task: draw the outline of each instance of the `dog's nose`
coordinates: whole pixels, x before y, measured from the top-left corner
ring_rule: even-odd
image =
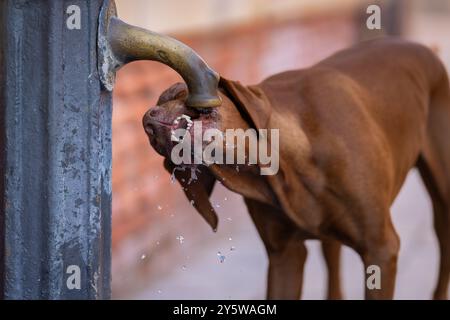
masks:
[[[155,108],[151,108],[148,112],[149,113],[147,113],[149,117],[155,117],[157,116],[159,112],[158,113],[158,108],[154,107]]]
[[[151,119],[151,111],[144,116],[143,123],[145,132],[149,135],[153,135],[154,133],[153,125]]]

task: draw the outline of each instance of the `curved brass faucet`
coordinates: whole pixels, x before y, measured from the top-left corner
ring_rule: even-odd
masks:
[[[98,43],[99,49],[99,71],[102,82],[108,90],[112,90],[115,71],[126,63],[138,60],[151,60],[158,61],[169,66],[181,75],[187,85],[189,93],[186,103],[187,106],[199,108],[217,107],[221,105],[221,100],[218,94],[218,84],[220,77],[215,71],[211,69],[197,53],[186,45],[170,37],[141,28],[127,24],[116,17],[116,10],[114,0],[105,0],[100,14]]]

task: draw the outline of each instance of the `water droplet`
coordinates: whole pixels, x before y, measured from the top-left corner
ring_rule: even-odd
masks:
[[[239,172],[239,166],[236,166],[236,171]]]
[[[217,208],[220,208],[221,207],[220,204],[215,204],[216,209]]]
[[[202,172],[199,170],[197,166],[193,166],[189,167],[190,169],[190,171],[191,175],[189,179],[188,184],[189,186],[194,180],[195,182],[198,178],[197,176],[197,172],[200,173]]]
[[[158,294],[162,294],[162,290],[158,289],[157,292]]]
[[[183,244],[184,240],[184,237],[181,235],[177,236],[176,239],[180,242],[178,243]]]
[[[228,240],[231,241],[232,241],[232,237],[229,237]]]
[[[162,208],[159,204],[157,207],[158,210],[162,210]]]
[[[156,241],[156,245],[160,245],[160,241]]]
[[[146,254],[142,254],[141,256],[141,260],[142,260],[146,259],[147,255]]]
[[[186,169],[185,167],[177,166],[178,167],[174,167],[173,171],[172,169],[171,178],[171,183],[174,183],[176,179],[176,175],[175,174],[176,170],[183,171],[183,173]],[[185,182],[185,179],[183,178],[180,180],[183,182]]]
[[[231,216],[230,218],[229,216],[226,220],[231,222],[232,220]]]
[[[217,255],[218,259],[220,263],[223,263],[224,262],[226,257],[219,251],[218,250]]]
[[[230,249],[230,251],[235,251],[236,250],[235,246],[231,246]]]
[[[193,207],[195,203],[194,200],[191,200],[190,203]]]
[[[224,201],[227,201],[227,197],[226,198],[225,196]]]
[[[180,268],[184,271],[188,270],[187,269],[186,265],[184,265]]]

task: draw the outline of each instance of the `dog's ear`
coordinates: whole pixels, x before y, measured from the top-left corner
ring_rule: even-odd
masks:
[[[159,106],[169,101],[174,100],[186,100],[188,95],[188,89],[186,84],[184,83],[176,83],[170,87],[163,92],[160,96],[157,102],[158,107]]]
[[[270,129],[271,124],[270,122],[273,110],[270,102],[267,96],[259,86],[245,86],[237,81],[231,81],[224,78],[220,79],[219,86],[224,92],[227,97],[231,100],[240,113],[243,119],[246,120],[249,125],[258,131],[258,138],[261,138],[261,134],[265,134],[259,131],[259,129]],[[266,136],[268,145],[271,145],[272,133],[270,133],[270,136]],[[259,164],[261,170],[267,166]],[[267,174],[265,170],[263,175]],[[277,145],[274,146],[278,149]]]
[[[218,220],[218,216],[210,202],[209,199],[216,181],[215,177],[211,174],[207,168],[203,166],[198,166],[195,173],[196,178],[192,177],[193,173],[188,168],[183,170],[179,169],[175,169],[175,165],[168,159],[164,159],[164,166],[169,172],[173,174],[180,184],[187,197],[200,214],[208,223],[215,232],[217,230]]]
[[[271,113],[272,110],[269,102],[266,96],[260,88],[256,86],[245,86],[240,83],[241,82],[228,80],[222,77],[219,82],[219,86],[225,93],[230,100],[234,103],[245,119],[247,118],[255,129],[263,129],[267,128]]]

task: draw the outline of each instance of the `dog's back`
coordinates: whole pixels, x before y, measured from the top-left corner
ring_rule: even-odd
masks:
[[[364,42],[351,48],[339,52],[311,67],[306,69],[284,72],[268,78],[259,85],[267,94],[273,108],[280,113],[292,113],[292,119],[296,119],[312,144],[317,144],[316,140],[322,137],[329,143],[332,136],[337,143],[343,142],[348,145],[361,145],[368,144],[367,139],[377,139],[377,145],[382,146],[383,150],[368,150],[368,154],[375,152],[388,154],[393,159],[390,163],[393,179],[389,197],[393,201],[403,183],[407,173],[414,165],[430,130],[440,131],[439,137],[450,137],[450,125],[442,124],[439,129],[434,128],[430,129],[430,119],[434,118],[436,113],[448,113],[450,109],[448,101],[448,79],[444,66],[435,54],[428,48],[418,44],[396,39],[388,38]],[[356,132],[370,132],[373,136],[354,136],[348,126],[353,126]],[[446,117],[434,121],[434,127],[437,121],[446,122]],[[333,150],[332,158],[336,156],[336,149]]]

